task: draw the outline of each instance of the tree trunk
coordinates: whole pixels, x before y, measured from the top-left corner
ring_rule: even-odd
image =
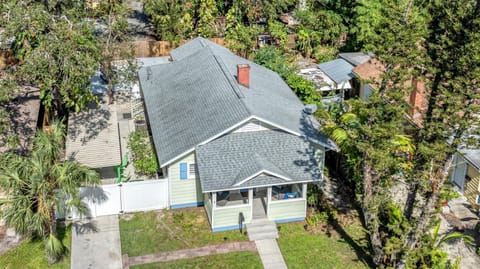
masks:
[[[409,191],[406,202],[404,210],[404,215],[408,220],[412,220],[411,219],[415,206],[416,197],[419,185],[417,181],[413,180],[410,185]]]
[[[435,212],[441,190],[444,184],[448,177],[448,173],[453,161],[453,154],[449,154],[445,162],[441,171],[437,174],[439,179],[435,180],[434,178],[432,184],[435,184],[432,187],[433,190],[430,196],[428,197],[427,202],[423,209],[422,213],[419,218],[416,226],[414,230],[410,235],[406,244],[407,251],[410,251],[414,249],[422,237],[425,233],[428,224],[431,219],[432,214]]]
[[[370,241],[373,253],[372,257],[374,264],[378,266],[381,264],[384,257],[383,247],[379,230],[379,225],[377,215],[377,204],[375,200],[374,191],[374,182],[376,178],[368,161],[369,159],[367,154],[365,153],[363,157],[363,176],[364,194],[362,208],[365,224],[369,232],[370,237]]]

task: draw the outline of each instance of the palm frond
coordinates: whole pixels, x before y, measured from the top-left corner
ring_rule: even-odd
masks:
[[[334,129],[331,134],[331,138],[340,146],[345,145],[349,138],[348,133],[344,130],[340,128],[336,128],[338,129]]]
[[[65,248],[61,241],[51,233],[50,233],[48,237],[45,242],[45,249],[47,257],[52,260],[55,261],[65,253]]]
[[[353,113],[346,113],[342,115],[341,118],[340,117],[342,123],[350,127],[354,127],[354,128],[358,127],[359,123],[358,116]]]

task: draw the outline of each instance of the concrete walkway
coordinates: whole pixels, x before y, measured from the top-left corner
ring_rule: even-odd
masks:
[[[256,248],[254,242],[234,242],[230,243],[211,245],[190,249],[179,250],[175,251],[156,253],[142,256],[130,257],[126,255],[123,256],[124,268],[128,268],[128,266],[133,265],[147,264],[150,263],[161,262],[192,258],[218,254],[223,254],[232,252],[245,251],[249,251],[256,252]]]
[[[103,216],[88,220],[81,220],[73,222],[72,233],[71,262],[71,269],[122,269],[122,264],[121,245],[120,241],[119,224],[117,214],[110,216]]]
[[[256,240],[255,243],[265,269],[287,269],[287,267],[277,243],[276,239],[266,239],[262,240]]]

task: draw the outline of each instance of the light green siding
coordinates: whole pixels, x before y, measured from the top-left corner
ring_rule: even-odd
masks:
[[[213,224],[214,225],[212,228],[226,227],[231,226],[239,225],[240,215],[242,213],[244,218],[243,223],[246,224],[251,222],[251,205],[246,205],[244,206],[236,206],[217,208],[214,209]]]
[[[268,219],[275,221],[276,220],[283,220],[290,219],[305,218],[306,212],[306,199],[291,199],[293,200],[288,200],[272,202],[269,205]]]
[[[191,163],[195,163],[195,157],[194,153],[192,153],[172,164],[168,168],[168,175],[170,182],[170,202],[172,207],[175,207],[177,205],[186,205],[190,204],[203,202],[203,195],[201,191],[200,183],[199,178],[191,178],[180,180],[180,163],[185,162],[189,164]]]

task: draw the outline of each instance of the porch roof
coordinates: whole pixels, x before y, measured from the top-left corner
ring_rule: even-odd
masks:
[[[321,181],[321,172],[314,157],[314,151],[306,139],[280,131],[269,130],[264,131],[232,133],[204,145],[198,146],[196,150],[197,165],[202,191],[205,192],[285,184],[300,182]]]

